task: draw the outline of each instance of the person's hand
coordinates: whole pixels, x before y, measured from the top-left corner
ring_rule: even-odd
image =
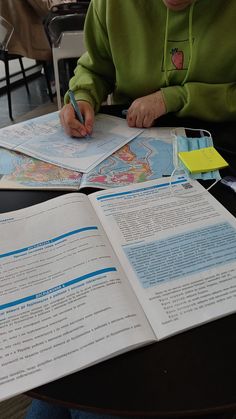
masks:
[[[164,100],[161,91],[154,92],[155,93],[141,97],[133,101],[131,105],[128,110],[126,119],[129,126],[134,127],[142,128],[143,127],[147,128],[153,125],[155,120],[166,113],[166,108]]]
[[[94,110],[90,103],[83,101],[79,101],[77,102],[84,119],[84,125],[79,122],[75,115],[74,109],[70,103],[66,104],[61,110],[59,115],[61,123],[65,131],[69,136],[76,137],[84,137],[91,134],[93,129],[94,121]]]

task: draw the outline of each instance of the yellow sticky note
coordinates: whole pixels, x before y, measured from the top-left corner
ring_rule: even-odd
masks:
[[[229,165],[218,152],[214,147],[207,147],[196,150],[185,152],[179,152],[178,155],[180,159],[187,168],[191,173],[207,172],[226,167]]]

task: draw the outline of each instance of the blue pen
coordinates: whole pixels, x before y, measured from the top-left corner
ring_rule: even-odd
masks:
[[[74,94],[72,90],[69,90],[68,92],[70,99],[71,104],[74,110],[76,118],[78,119],[80,123],[84,125],[84,120],[78,105],[74,96]]]

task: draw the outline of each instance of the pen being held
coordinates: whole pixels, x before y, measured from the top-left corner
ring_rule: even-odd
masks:
[[[78,102],[76,100],[74,94],[72,90],[69,90],[68,92],[70,100],[70,103],[73,108],[74,113],[76,120],[81,124],[80,126],[77,122],[75,125],[75,121],[74,117],[72,122],[71,120],[71,129],[68,133],[73,136],[78,137],[86,137],[90,135],[92,131],[92,130],[94,115],[93,109],[89,103],[84,101],[80,102],[80,105],[82,102],[82,106],[80,107]],[[62,123],[64,126],[63,122],[62,120]]]
[[[84,120],[78,105],[75,98],[74,94],[72,90],[69,90],[68,92],[70,100],[70,102],[74,110],[76,118],[78,119],[80,123],[84,125]]]

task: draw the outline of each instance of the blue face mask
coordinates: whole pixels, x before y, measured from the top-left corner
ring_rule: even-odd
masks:
[[[211,171],[203,173],[190,173],[177,156],[178,156],[177,152],[197,150],[206,147],[213,146],[213,141],[211,136],[204,136],[196,138],[191,138],[179,135],[176,136],[176,141],[174,153],[174,158],[176,169],[181,169],[185,171],[188,176],[195,179],[212,180],[220,180],[221,178],[220,174],[218,170]]]

